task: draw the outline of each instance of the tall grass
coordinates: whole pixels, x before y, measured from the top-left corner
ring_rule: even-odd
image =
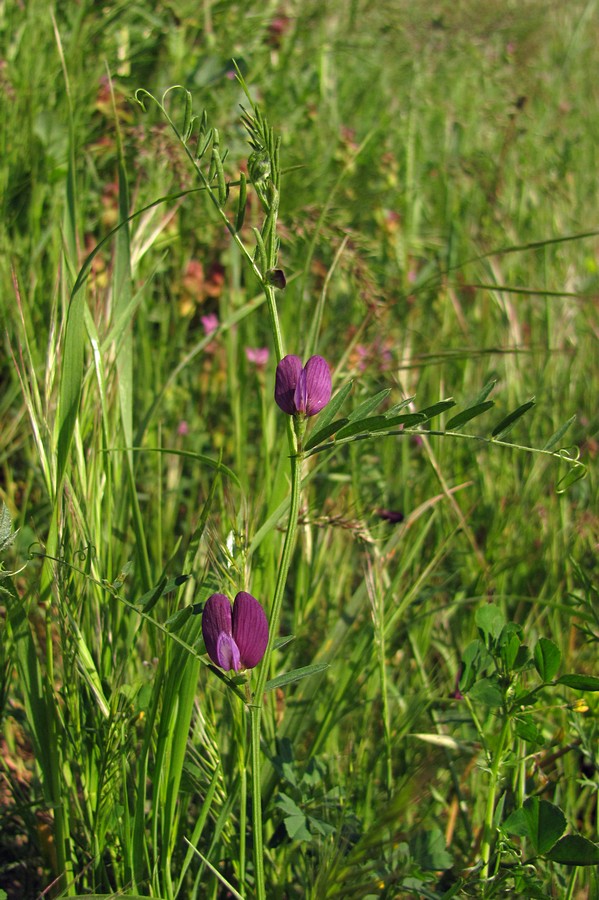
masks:
[[[0,886],[9,896],[304,897],[597,896],[596,395],[597,290],[595,4],[403,4],[275,4],[67,5],[54,13],[38,2],[1,9],[2,107],[0,266],[3,339],[0,447],[1,770]],[[270,615],[271,641],[265,659],[244,682],[209,665],[201,635],[201,606],[213,592],[251,591]],[[332,367],[335,398],[306,432],[301,466],[294,427],[273,401],[276,363],[286,353],[323,355]],[[269,348],[267,365],[254,363],[248,349]]]

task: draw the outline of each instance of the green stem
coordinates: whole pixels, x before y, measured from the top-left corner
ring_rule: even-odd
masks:
[[[239,838],[240,842],[239,853],[239,883],[241,892],[245,893],[246,861],[247,808],[247,723],[245,715],[245,708],[238,703],[236,699],[231,696],[231,706],[235,720],[238,749],[238,762],[240,781]]]
[[[291,457],[291,493],[288,525],[276,582],[269,624],[269,637],[266,652],[259,669],[250,712],[251,718],[251,751],[254,863],[255,893],[257,900],[265,900],[262,819],[262,798],[260,744],[261,717],[265,684],[270,668],[270,663],[278,630],[286,581],[295,544],[301,487],[301,457],[295,451]],[[292,431],[294,443],[296,439]]]
[[[269,311],[277,364],[284,357],[284,347],[276,303],[275,294],[275,290],[273,286],[263,282],[263,289],[266,296]]]
[[[264,870],[261,781],[260,737],[261,717],[261,705],[253,704],[250,709],[251,732],[250,737],[252,784],[253,849],[254,857],[254,871],[255,893],[256,900],[266,900]]]
[[[483,829],[483,837],[481,847],[481,859],[483,864],[480,877],[483,882],[488,878],[492,843],[495,833],[493,822],[497,792],[500,781],[505,744],[509,735],[510,725],[509,715],[504,710],[504,720],[492,761],[490,773],[491,777],[487,799]]]
[[[277,576],[269,624],[269,639],[264,658],[260,666],[254,696],[254,701],[261,705],[261,700],[270,667],[270,663],[275,641],[278,635],[279,623],[285,586],[295,542],[299,509],[301,486],[301,458],[296,452],[291,458],[291,491],[288,526]]]
[[[564,900],[572,900],[577,879],[578,868],[576,866],[572,872],[569,879]]]

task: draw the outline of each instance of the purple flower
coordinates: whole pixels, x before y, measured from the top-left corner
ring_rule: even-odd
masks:
[[[268,641],[269,629],[266,615],[260,603],[250,593],[240,592],[236,596],[232,608],[228,597],[218,593],[211,595],[206,602],[202,618],[202,630],[207,653],[213,662],[226,671],[253,668],[259,663],[264,655]]]
[[[282,410],[290,415],[301,414],[307,416],[313,416],[322,410],[330,400],[332,391],[332,385],[329,367],[325,359],[319,356],[312,356],[303,368],[300,357],[293,355],[288,355],[281,360],[276,369],[275,401]]]

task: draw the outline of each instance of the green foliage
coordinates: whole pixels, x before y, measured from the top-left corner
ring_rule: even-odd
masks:
[[[255,851],[262,831],[265,896],[323,898],[583,895],[596,893],[599,597],[595,576],[597,535],[596,224],[597,119],[593,105],[598,55],[588,3],[515,4],[301,3],[280,12],[256,0],[138,5],[57,4],[3,4],[0,20],[0,315],[3,349],[0,359],[0,718],[1,726],[0,895],[111,896],[189,898],[260,895]],[[277,623],[265,666],[235,679],[207,662],[201,635],[201,606],[212,592],[251,589]],[[323,354],[331,364],[335,395],[305,432],[301,490],[289,497],[290,466],[298,464],[291,425],[272,402],[276,360],[284,353]],[[245,355],[253,347],[270,349],[265,367]]]
[[[460,688],[465,693],[472,716],[486,754],[490,783],[482,851],[483,877],[487,878],[491,868],[502,878],[516,879],[518,867],[525,871],[532,861],[515,863],[509,858],[514,848],[497,840],[497,830],[528,840],[534,849],[533,858],[542,857],[567,865],[591,865],[599,851],[599,847],[581,835],[562,836],[567,826],[567,817],[559,806],[532,794],[505,818],[500,818],[507,799],[503,778],[521,765],[514,751],[519,741],[533,751],[543,746],[544,740],[536,707],[546,699],[540,692],[564,685],[576,689],[593,691],[598,689],[597,679],[591,676],[563,675],[556,679],[562,653],[553,641],[541,636],[536,643],[532,655],[524,644],[522,628],[506,621],[502,611],[493,603],[478,609],[475,616],[480,638],[469,645],[464,655]],[[495,735],[475,712],[476,705],[493,711],[496,720]],[[531,688],[527,675],[534,668],[542,683]],[[535,884],[540,887],[543,882],[540,876]]]

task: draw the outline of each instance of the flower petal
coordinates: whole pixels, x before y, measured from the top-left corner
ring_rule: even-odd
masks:
[[[230,600],[223,594],[216,593],[210,596],[206,602],[202,617],[202,630],[207,653],[212,661],[217,665],[221,666],[218,650],[219,638],[221,634],[232,636],[232,614]]]
[[[221,632],[218,637],[216,650],[219,666],[226,671],[233,669],[237,672],[241,669],[239,649],[233,637],[225,632]]]
[[[307,389],[306,372],[303,368],[298,379],[294,394],[294,404],[296,412],[304,414],[306,413],[307,399]]]
[[[286,413],[293,416],[297,411],[294,399],[295,390],[302,370],[302,361],[298,356],[292,355],[287,355],[278,363],[276,371],[275,394],[275,400],[279,407]]]
[[[242,666],[246,668],[253,668],[258,664],[264,655],[268,641],[269,629],[267,617],[260,603],[251,594],[239,591],[234,600],[232,616],[232,627],[233,637],[239,649]]]
[[[332,384],[330,370],[328,364],[324,358],[320,356],[312,356],[308,361],[305,367],[306,393],[305,410],[306,416],[312,416],[319,412],[327,405],[331,398],[332,388]]]

